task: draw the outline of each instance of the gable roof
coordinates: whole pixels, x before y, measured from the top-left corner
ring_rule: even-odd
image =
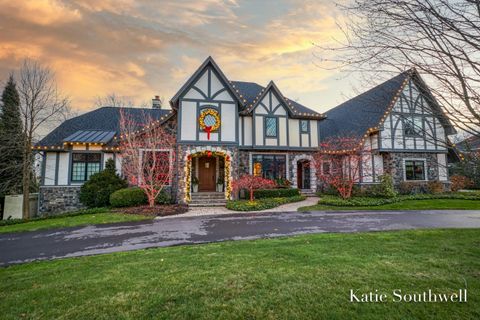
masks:
[[[390,106],[399,91],[405,84],[408,79],[408,72],[404,72],[396,76],[365,92],[349,100],[326,112],[326,119],[320,123],[320,140],[325,141],[334,137],[355,137],[360,138],[365,135],[370,128],[374,128],[378,126],[383,116]]]
[[[102,141],[96,141],[95,142],[110,143],[114,136],[120,134],[120,114],[122,110],[135,122],[140,123],[144,120],[146,116],[158,121],[162,120],[164,121],[168,119],[170,114],[172,114],[172,110],[160,109],[138,108],[102,107],[81,115],[67,120],[38,142],[35,146],[42,147],[63,146],[64,141],[72,140],[68,142],[94,142],[94,141],[73,141],[72,139],[103,138]],[[95,138],[94,131],[110,132],[105,135],[100,135]],[[108,141],[104,138],[110,138]],[[90,132],[90,136],[86,135]]]
[[[326,112],[326,119],[319,124],[320,141],[324,141],[336,137],[355,137],[360,139],[372,131],[377,131],[385,119],[386,115],[392,108],[401,92],[410,78],[415,82],[423,94],[426,94],[429,101],[437,111],[442,123],[447,129],[447,134],[454,133],[455,130],[448,119],[443,113],[440,107],[416,70],[414,68],[404,72],[351,99]]]
[[[183,92],[198,78],[206,67],[210,66],[217,72],[220,77],[220,81],[223,81],[228,88],[240,103],[241,106],[244,106],[246,102],[246,99],[242,98],[238,92],[233,88],[231,84],[211,56],[209,56],[202,64],[184,84],[173,97],[170,101],[170,104],[173,110],[174,109],[178,108],[178,101]]]
[[[457,149],[463,152],[467,152],[480,150],[480,137],[476,136],[471,136],[456,144]]]
[[[280,99],[288,109],[291,116],[298,118],[314,118],[319,119],[324,117],[323,115],[303,105],[285,97],[283,95],[273,81],[270,81],[266,88],[254,82],[231,81],[233,87],[238,90],[247,101],[247,108],[243,108],[242,114],[250,114],[271,88],[276,91]]]

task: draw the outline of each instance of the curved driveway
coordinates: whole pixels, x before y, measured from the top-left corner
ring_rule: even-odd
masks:
[[[143,221],[68,228],[4,234],[0,234],[0,266],[39,260],[89,255],[146,248],[222,241],[284,236],[311,233],[334,232],[354,232],[427,228],[480,228],[480,210],[471,211],[451,210],[434,210],[429,211],[337,212],[311,212],[257,213],[253,214],[243,213],[215,216],[184,217],[180,216],[163,218],[151,221]]]

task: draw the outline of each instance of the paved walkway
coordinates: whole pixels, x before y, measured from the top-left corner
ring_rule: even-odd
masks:
[[[229,240],[238,240],[285,236],[310,233],[337,232],[351,232],[429,228],[480,228],[480,210],[471,211],[451,210],[434,210],[430,211],[321,212],[241,213],[215,216],[177,217],[168,219],[131,222],[28,232],[0,234],[0,266],[44,259],[63,258],[156,247],[224,241]]]
[[[232,214],[238,213],[240,212],[236,211],[230,210],[225,207],[190,207],[188,212],[182,215],[182,217],[207,216],[216,215]],[[301,207],[314,205],[318,203],[319,197],[308,197],[303,201],[292,203],[285,204],[275,208],[258,211],[251,212],[249,213],[268,212],[288,212],[297,211],[297,209]],[[157,217],[158,220],[172,218],[177,216],[166,216],[164,217]]]

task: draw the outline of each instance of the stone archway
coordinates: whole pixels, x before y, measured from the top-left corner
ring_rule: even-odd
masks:
[[[303,163],[308,162],[310,167],[310,186],[309,190],[316,193],[317,185],[317,181],[315,161],[312,155],[305,154],[300,154],[293,158],[291,163],[293,170],[291,179],[293,188],[299,188],[298,183],[298,174],[299,164]]]
[[[188,204],[191,200],[191,190],[192,164],[192,160],[199,157],[223,157],[224,161],[224,189],[225,199],[229,200],[231,198],[232,186],[232,155],[231,151],[219,147],[205,146],[188,149],[185,151],[184,160],[184,175],[183,173],[184,186],[183,195],[184,193],[183,201]]]

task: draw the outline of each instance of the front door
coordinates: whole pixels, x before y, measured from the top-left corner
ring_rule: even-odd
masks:
[[[199,178],[199,191],[208,192],[215,191],[215,187],[216,181],[215,183],[216,167],[216,157],[199,157],[199,166],[198,171],[199,175],[198,180]]]

